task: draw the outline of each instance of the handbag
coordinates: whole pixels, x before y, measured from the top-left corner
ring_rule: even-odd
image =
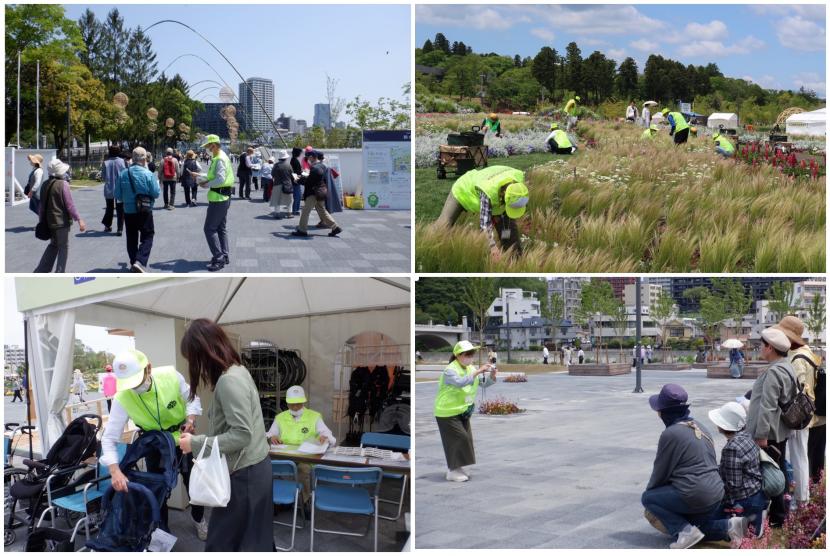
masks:
[[[788,371],[787,374],[793,382],[796,389],[796,393],[793,399],[788,403],[782,406],[779,400],[779,406],[781,409],[781,419],[787,428],[794,430],[801,430],[807,427],[811,421],[815,411],[815,406],[813,402],[804,391],[804,386],[797,381]]]
[[[150,213],[152,210],[152,200],[149,195],[141,194],[136,194],[132,175],[128,167],[127,172],[132,192],[134,196],[136,207],[138,213]]]
[[[762,489],[766,497],[773,498],[783,493],[786,486],[786,482],[784,474],[774,459],[761,448],[759,456],[760,458],[760,468],[762,476]]]
[[[230,499],[231,494],[230,485],[230,476],[226,457],[220,453],[219,448],[218,438],[215,435],[210,455],[204,458],[204,453],[207,442],[203,444],[198,456],[193,462],[189,491],[190,503],[194,505],[199,505],[209,507],[226,507]]]

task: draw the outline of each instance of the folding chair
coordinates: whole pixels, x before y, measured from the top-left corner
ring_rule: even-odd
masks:
[[[367,535],[374,520],[374,551],[377,551],[378,535],[378,513],[379,493],[383,472],[379,467],[354,468],[317,465],[312,468],[311,479],[312,496],[311,511],[311,531],[310,552],[314,550],[314,533],[318,532],[362,537]],[[343,531],[316,529],[315,520],[317,510],[369,516],[366,532],[358,533]],[[365,488],[371,486],[371,492]]]
[[[273,505],[293,505],[293,519],[291,523],[273,520],[273,523],[291,527],[291,544],[287,547],[282,547],[276,544],[276,536],[274,540],[274,546],[281,551],[290,551],[294,549],[296,529],[303,527],[297,525],[297,519],[298,507],[302,508],[300,501],[300,494],[302,490],[302,485],[298,480],[297,467],[293,461],[277,460],[272,460],[273,498]],[[305,513],[302,517],[305,521]]]
[[[410,451],[411,441],[410,436],[381,433],[368,432],[363,434],[361,438],[361,447],[374,447],[406,452]],[[399,500],[380,499],[380,503],[386,503],[397,504],[398,507],[395,515],[379,515],[380,519],[396,521],[400,518],[407,484],[407,475],[402,473],[384,472],[383,479],[399,480],[402,482]]]
[[[67,523],[69,523],[69,512],[80,513],[84,515],[76,523],[73,528],[70,542],[74,543],[75,537],[81,525],[84,525],[84,533],[87,541],[91,540],[89,525],[90,520],[89,505],[102,498],[106,490],[111,484],[111,479],[108,467],[101,464],[100,459],[95,470],[95,478],[87,482],[80,481],[74,485],[66,485],[75,489],[83,485],[83,489],[67,495],[53,497],[53,491],[51,487],[51,476],[47,479],[46,488],[48,503],[37,524],[38,528],[48,512],[54,526],[56,510],[61,509],[67,512]],[[119,461],[123,458],[126,452],[127,444],[123,443],[116,444]],[[65,487],[58,492],[66,492]]]

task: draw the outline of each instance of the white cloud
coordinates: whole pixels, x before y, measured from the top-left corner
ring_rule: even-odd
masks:
[[[546,42],[551,42],[555,39],[555,34],[551,30],[543,28],[534,28],[529,32],[533,35],[541,39]]]
[[[500,6],[446,5],[430,5],[418,4],[416,8],[416,21],[420,23],[448,27],[472,28],[479,30],[504,30],[514,26],[518,23],[528,21],[527,17],[518,12],[511,13]]]
[[[764,88],[769,89],[774,89],[779,90],[784,88],[778,79],[770,75],[766,74],[758,78],[746,75],[741,78],[749,82],[757,84]]]
[[[633,48],[645,52],[654,52],[657,48],[659,46],[657,42],[650,41],[647,39],[643,38],[630,42],[629,45]]]
[[[824,96],[826,92],[826,82],[818,73],[810,72],[803,72],[793,76],[793,82],[796,88],[804,87],[806,89],[814,90],[819,96]]]
[[[678,49],[678,53],[683,56],[690,57],[701,57],[718,58],[751,53],[763,47],[766,44],[761,40],[750,35],[731,45],[725,45],[722,41],[708,40],[700,40],[687,43],[682,46]]]
[[[800,16],[785,17],[777,26],[777,37],[782,46],[792,49],[802,51],[823,51],[825,47],[825,37],[826,33],[825,28],[820,26],[816,22],[808,20]]]
[[[709,23],[703,24],[693,22],[686,25],[683,35],[688,38],[692,38],[698,40],[708,40],[725,39],[728,34],[728,30],[726,24],[719,20],[714,20]]]
[[[826,14],[826,8],[824,4],[779,5],[767,4],[755,4],[748,6],[752,12],[761,15],[768,15],[781,16],[798,15],[814,19],[825,20]]]
[[[608,57],[618,62],[622,62],[627,56],[625,51],[622,49],[609,49],[606,53]]]
[[[667,27],[665,23],[647,16],[640,12],[636,7],[629,5],[599,5],[568,4],[564,5],[511,5],[506,9],[532,15],[535,20],[543,20],[555,29],[567,31],[572,34],[589,36],[630,34],[638,32],[653,32],[661,30]]]

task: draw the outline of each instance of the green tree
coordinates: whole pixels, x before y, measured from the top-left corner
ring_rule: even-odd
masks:
[[[124,25],[124,20],[117,8],[113,8],[107,15],[103,25],[102,49],[106,63],[104,71],[104,80],[108,87],[109,92],[115,93],[123,84],[126,71],[125,66],[127,48],[130,32]]]
[[[424,44],[422,48],[423,53],[429,53],[433,51],[434,49],[432,42],[428,39],[427,39]]]
[[[434,48],[443,52],[448,55],[451,54],[451,47],[449,42],[445,36],[441,33],[437,33],[435,37],[433,42]]]
[[[124,73],[124,85],[129,90],[125,91],[128,95],[136,89],[144,86],[155,80],[158,74],[156,55],[153,49],[152,42],[140,26],[129,33],[129,39],[127,45],[123,67]]]
[[[613,309],[612,304],[614,300],[613,290],[609,282],[595,279],[590,282],[582,286],[580,307],[576,316],[579,322],[587,324],[592,333],[595,333],[596,341],[594,345],[598,347],[597,358],[597,362],[602,351],[602,338],[601,329],[597,331],[598,325],[602,319],[602,315],[608,315]],[[608,360],[608,355],[606,350],[606,364]]]
[[[494,279],[485,277],[472,277],[464,279],[464,285],[462,291],[461,300],[472,313],[475,326],[479,332],[479,345],[484,345],[484,330],[487,318],[486,314],[489,307],[496,295],[496,289]]]
[[[633,58],[628,57],[619,65],[617,80],[617,89],[621,97],[628,100],[635,99],[638,95],[638,70],[637,65]]]
[[[663,289],[657,299],[655,304],[650,307],[650,314],[660,326],[661,330],[661,342],[663,350],[671,350],[667,335],[667,325],[675,314],[674,300],[670,293]],[[671,361],[671,352],[668,358]]]
[[[410,110],[409,103],[383,97],[380,98],[373,104],[359,96],[346,104],[346,114],[351,117],[356,127],[363,130],[370,129],[410,129]]]
[[[571,42],[566,46],[565,63],[565,68],[567,88],[578,94],[583,91],[583,84],[582,63],[581,51],[575,42]]]
[[[556,51],[550,47],[546,46],[541,48],[538,54],[534,57],[531,69],[531,75],[552,94],[555,91],[557,83],[557,63],[558,57]]]
[[[437,324],[456,323],[459,321],[458,316],[455,310],[451,305],[444,303],[436,303],[431,305],[427,309],[427,313],[437,321]]]
[[[820,343],[820,335],[824,332],[826,321],[826,307],[824,299],[819,294],[814,295],[811,303],[808,308],[808,318],[806,324],[807,328],[812,334],[816,344]]]
[[[683,296],[690,299],[698,299],[700,304],[700,309],[698,317],[698,323],[704,333],[705,338],[713,348],[723,321],[729,317],[726,304],[723,296],[717,292],[708,288],[701,286],[684,291]]]
[[[103,38],[103,30],[101,24],[91,10],[87,8],[78,21],[78,27],[80,32],[84,47],[78,51],[78,56],[82,64],[86,65],[97,79],[101,79],[104,69],[101,53]]]
[[[531,68],[527,67],[510,69],[493,80],[488,87],[488,101],[495,106],[502,106],[513,109],[527,110],[532,108],[541,96],[542,88],[538,82],[531,74]]]
[[[563,297],[559,294],[554,292],[548,296],[544,296],[541,308],[541,315],[552,323],[548,333],[556,344],[556,338],[564,316],[565,303]]]
[[[797,308],[795,298],[793,282],[773,282],[766,294],[769,310],[776,321],[780,321],[783,317],[794,313]]]
[[[480,56],[466,56],[464,57],[453,57],[450,61],[444,79],[444,84],[445,92],[452,95],[457,95],[461,101],[466,97],[475,97],[479,88],[480,77],[483,65]]]
[[[713,287],[721,295],[728,318],[732,319],[735,325],[735,333],[737,336],[743,317],[751,310],[752,299],[746,293],[744,286],[739,280],[731,278],[712,278]]]
[[[624,304],[615,298],[612,310],[608,313],[612,318],[614,328],[617,333],[619,341],[619,362],[623,361],[622,345],[628,326],[628,315],[627,310]]]
[[[605,57],[605,55],[598,51],[594,51],[582,64],[582,90],[591,95],[596,103],[600,103],[606,98],[612,95],[613,91],[616,63],[612,60]]]

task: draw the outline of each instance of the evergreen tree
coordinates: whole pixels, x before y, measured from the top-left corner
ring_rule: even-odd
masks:
[[[127,45],[125,61],[123,65],[124,69],[124,80],[131,88],[148,84],[156,78],[158,70],[157,69],[156,55],[153,49],[151,40],[144,32],[140,25],[136,30],[130,33],[130,37]]]
[[[552,94],[555,90],[557,82],[556,75],[556,67],[557,55],[555,50],[547,46],[541,48],[539,52],[533,60],[531,68],[531,75]]]
[[[447,38],[441,33],[437,33],[434,39],[433,43],[435,49],[442,51],[446,54],[451,54],[450,44]]]
[[[115,92],[124,83],[124,68],[129,32],[124,26],[124,20],[117,8],[113,8],[108,14],[103,27],[102,50],[104,54],[105,66],[103,76],[111,92]]]
[[[101,50],[103,39],[103,31],[101,23],[97,20],[95,14],[88,8],[78,20],[78,25],[83,43],[84,48],[78,52],[78,56],[82,64],[86,65],[95,77],[99,79],[103,77],[104,67]]]
[[[631,100],[637,97],[638,81],[638,69],[636,63],[633,58],[627,57],[620,65],[618,72],[617,89],[621,97],[627,100]]]
[[[522,62],[521,58],[517,53],[514,57],[514,67],[518,68],[521,67],[522,67]]]
[[[572,42],[567,45],[565,58],[566,84],[568,89],[572,90],[578,94],[582,90],[583,86],[582,64],[581,51],[575,42]]]
[[[422,48],[422,52],[425,54],[428,53],[433,52],[434,49],[433,44],[429,39],[427,39],[424,44]]]

